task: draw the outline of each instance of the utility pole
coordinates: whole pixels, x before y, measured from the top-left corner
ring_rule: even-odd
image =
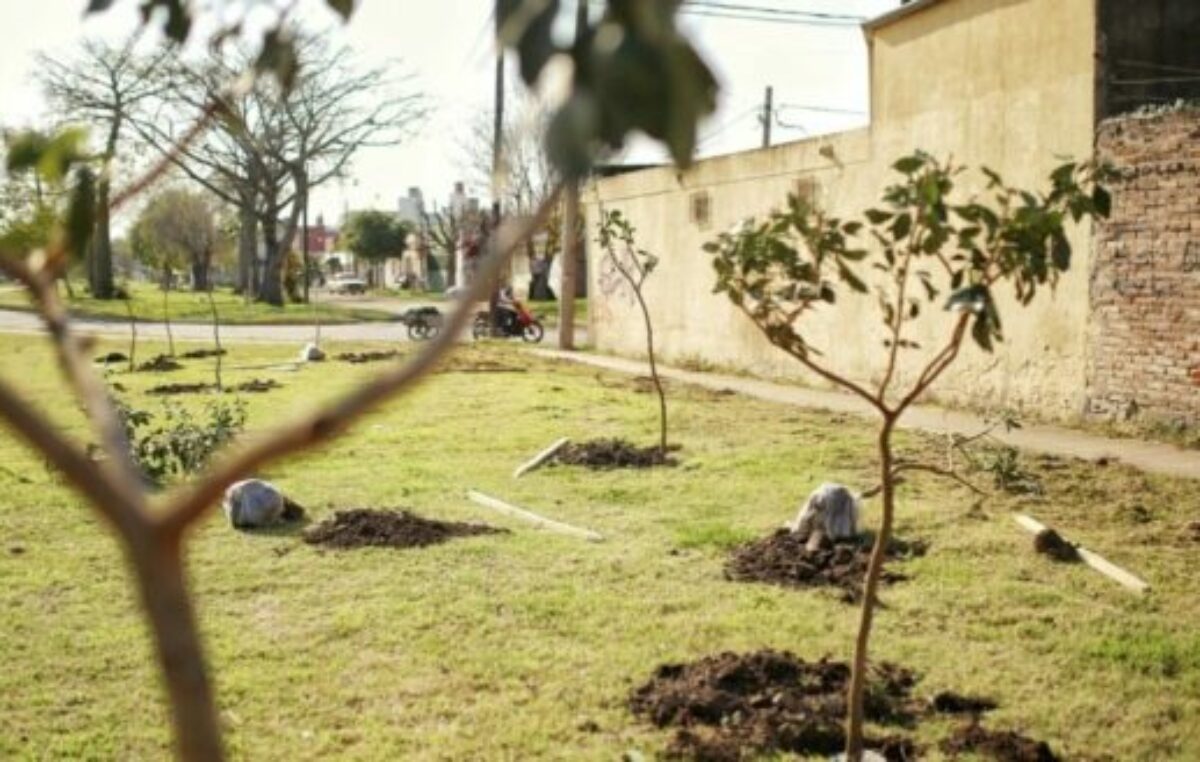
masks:
[[[572,181],[565,190],[561,239],[562,243],[561,282],[559,286],[559,348],[565,350],[574,350],[575,299],[576,289],[579,239],[577,232],[580,204],[580,182]],[[575,37],[577,42],[582,41],[587,31],[588,19],[588,0],[578,0]]]
[[[764,111],[760,118],[763,128],[762,148],[770,147],[771,143],[771,130],[773,118],[773,86],[767,86],[765,92]]]
[[[499,36],[500,4],[497,0],[495,12],[497,23],[496,43],[497,49],[495,72],[493,143],[493,159],[491,188],[492,194],[492,226],[490,235],[497,240],[501,217],[501,195],[503,191],[502,173],[503,161],[503,124],[505,77],[504,67],[505,63],[504,48]],[[505,266],[500,276],[500,283],[491,289],[489,296],[489,320],[492,336],[498,336],[498,288],[510,279],[510,266]]]

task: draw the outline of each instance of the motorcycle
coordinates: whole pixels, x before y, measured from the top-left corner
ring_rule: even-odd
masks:
[[[500,306],[497,311],[499,320],[495,334],[491,330],[492,324],[490,311],[480,311],[476,313],[472,328],[472,335],[476,340],[493,335],[497,335],[503,338],[520,337],[528,343],[539,343],[544,335],[544,328],[539,319],[535,316],[519,300],[515,300],[508,306]],[[508,316],[503,315],[506,311]]]
[[[443,323],[443,316],[436,307],[421,307],[408,310],[400,316],[400,321],[406,325],[409,339],[415,341],[431,340],[439,336]]]

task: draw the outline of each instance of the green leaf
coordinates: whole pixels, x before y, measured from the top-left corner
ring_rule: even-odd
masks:
[[[1111,195],[1104,187],[1097,185],[1094,189],[1092,195],[1092,202],[1098,216],[1107,219],[1111,214]]]
[[[91,170],[85,167],[78,170],[74,187],[71,192],[66,219],[66,227],[69,247],[76,261],[82,261],[85,257],[92,236],[96,203],[95,192],[95,178]]]
[[[907,175],[911,175],[917,171],[924,165],[925,161],[920,155],[914,155],[902,158],[894,163],[893,167],[896,171]]]
[[[891,228],[891,232],[894,240],[898,242],[906,238],[909,234],[912,228],[912,217],[907,213],[903,213],[896,218]]]
[[[1053,236],[1051,244],[1051,256],[1054,267],[1059,270],[1064,272],[1069,270],[1072,253],[1072,249],[1068,239],[1059,227]]]
[[[871,223],[875,225],[880,225],[890,220],[894,215],[889,212],[877,209],[868,209],[864,214]]]
[[[343,21],[349,21],[355,9],[355,4],[354,0],[326,0],[328,6],[342,17]]]
[[[992,334],[991,328],[985,315],[981,314],[974,320],[971,331],[974,340],[979,347],[990,353],[993,351]]]
[[[272,73],[285,91],[290,90],[295,82],[299,67],[299,60],[294,40],[284,32],[277,30],[271,30],[264,35],[263,47],[256,62],[256,67],[259,71]]]

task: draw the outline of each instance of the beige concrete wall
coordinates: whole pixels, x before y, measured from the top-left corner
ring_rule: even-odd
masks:
[[[639,244],[663,257],[647,289],[664,358],[677,362],[697,359],[766,376],[796,377],[812,383],[795,362],[763,340],[755,327],[721,296],[711,294],[714,278],[709,258],[700,248],[719,231],[780,204],[801,178],[816,183],[818,201],[837,215],[853,215],[874,204],[893,175],[889,167],[896,158],[918,148],[971,166],[988,165],[1014,184],[1039,186],[1063,156],[1090,157],[1094,130],[1094,0],[946,0],[871,31],[872,125],[867,129],[704,161],[687,172],[659,169],[603,180],[590,190],[587,215],[593,231],[599,205],[621,209],[639,230]],[[1017,407],[1048,417],[1074,417],[1084,410],[1088,307],[1087,277],[1092,231],[1074,231],[1075,265],[1054,296],[1023,310],[1004,300],[1006,343],[992,356],[971,348],[939,386],[937,396],[960,405]],[[806,322],[806,336],[837,365],[863,381],[882,373],[882,330],[874,299],[849,299]],[[601,251],[591,244],[592,340],[600,350],[638,356],[643,341],[637,311],[605,267]],[[935,313],[914,326],[917,340],[929,348],[946,335],[946,321]],[[690,200],[697,191],[709,194],[712,220],[704,227],[690,220]],[[902,367],[902,379],[914,377],[922,354],[913,353]],[[983,186],[972,172],[963,191]]]

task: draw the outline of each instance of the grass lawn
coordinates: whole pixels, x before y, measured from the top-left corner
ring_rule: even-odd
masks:
[[[785,407],[678,385],[670,386],[675,441],[683,446],[679,468],[597,474],[554,466],[513,482],[512,468],[557,437],[624,436],[647,445],[655,440],[654,404],[630,379],[520,355],[514,346],[467,350],[526,365],[530,373],[443,373],[358,425],[352,435],[313,454],[273,466],[267,474],[321,521],[341,507],[407,507],[431,518],[488,521],[514,531],[415,550],[321,551],[286,533],[233,533],[216,512],[191,537],[189,563],[229,747],[241,759],[615,759],[633,749],[653,759],[669,736],[633,719],[626,698],[658,665],[728,650],[788,648],[804,658],[848,657],[858,612],[830,594],[724,581],[722,563],[730,545],[773,531],[822,480],[839,480],[858,488],[872,484],[873,431],[858,419]],[[872,653],[918,670],[923,697],[945,689],[990,695],[1001,703],[985,724],[1046,740],[1068,759],[1200,760],[1200,545],[1182,527],[1200,518],[1198,483],[1144,475],[1120,467],[1028,457],[1046,487],[1045,497],[997,497],[976,511],[963,488],[918,476],[900,492],[898,536],[929,541],[930,553],[900,568],[911,579],[884,589]],[[162,694],[123,559],[97,520],[12,436],[3,436],[0,453],[0,759],[151,759],[166,756],[170,743]],[[247,397],[252,429],[345,388],[373,368],[332,362],[293,373],[227,370],[227,380],[275,377],[285,389]],[[1155,591],[1140,598],[1085,567],[1054,564],[1032,553],[1031,539],[1008,516],[1014,508],[1027,511],[1152,582]],[[65,403],[50,354],[27,338],[0,338],[0,376],[18,383],[68,429],[82,433],[76,406]],[[541,532],[464,501],[472,486],[607,536],[601,545]],[[142,393],[153,383],[206,380],[208,360],[174,374],[115,375],[135,405],[157,409]],[[292,358],[293,347],[236,346],[225,367]],[[928,719],[914,731],[932,751],[954,723]],[[940,452],[932,440],[905,433],[907,451]],[[867,503],[866,523],[877,522],[878,502]]]
[[[240,296],[227,289],[218,289],[213,294],[222,322],[228,324],[307,324],[313,322],[314,306],[305,304],[290,304],[280,307],[254,302],[248,303]],[[84,293],[83,284],[76,284],[76,298],[67,300],[71,314],[79,318],[126,320],[128,316],[125,300],[97,300]],[[186,291],[172,291],[169,300],[171,321],[208,323],[212,318],[206,294]],[[128,283],[131,296],[129,303],[137,320],[158,322],[163,320],[163,295],[159,287],[146,283]],[[357,308],[340,304],[317,303],[316,310],[326,324],[393,320],[391,313],[380,310]],[[0,309],[31,310],[26,292],[16,288],[0,288]]]
[[[559,301],[532,301],[529,305],[530,310],[541,319],[545,327],[550,328],[557,327],[559,322]],[[587,328],[588,322],[588,298],[575,299],[575,323],[577,327]]]

